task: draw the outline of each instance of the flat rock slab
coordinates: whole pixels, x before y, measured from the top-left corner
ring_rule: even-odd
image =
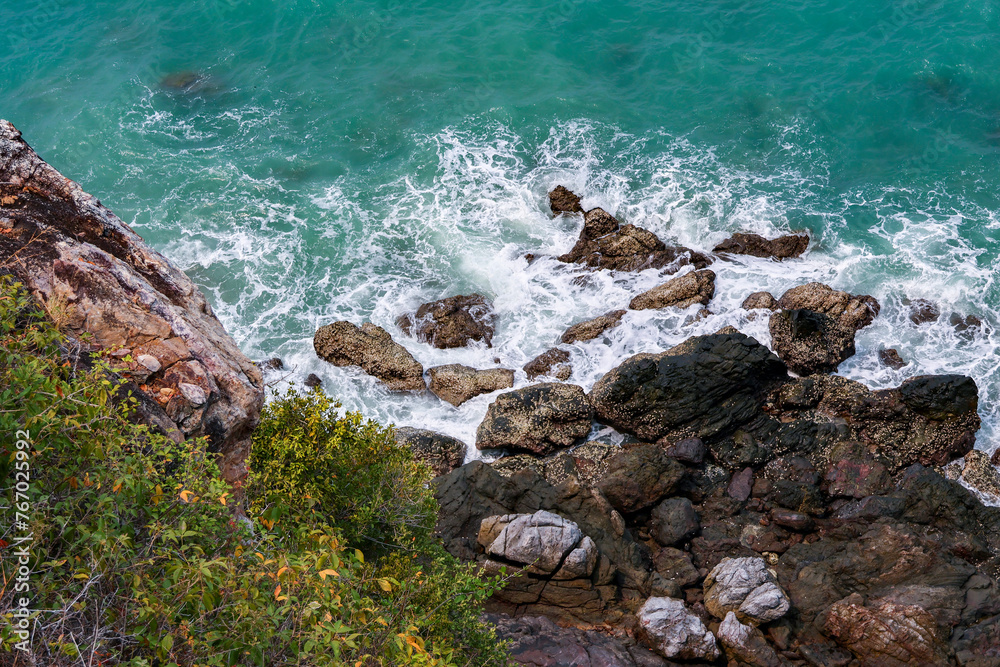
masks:
[[[669,307],[686,308],[695,304],[708,305],[715,292],[715,282],[716,276],[714,272],[708,269],[695,271],[675,278],[633,298],[628,307],[633,310],[656,309]]]
[[[798,257],[807,249],[809,240],[808,236],[803,234],[784,235],[775,239],[769,240],[762,236],[751,233],[737,233],[716,246],[712,252],[720,253],[748,255],[763,258],[784,259]]]
[[[484,420],[477,429],[477,449],[506,448],[517,451],[523,451],[538,455],[545,455],[561,448],[567,447],[589,434],[593,415],[593,410],[582,388],[575,385],[556,383],[543,383],[501,394],[489,407]]]
[[[434,431],[409,427],[398,427],[395,432],[397,442],[410,448],[413,452],[415,458],[428,464],[437,476],[443,475],[461,466],[464,462],[467,451],[467,445],[460,440]]]
[[[391,389],[417,391],[426,389],[422,367],[404,347],[394,341],[386,330],[370,322],[359,327],[347,321],[339,321],[319,328],[314,336],[314,348],[320,358],[337,366],[358,366],[367,373],[379,379]]]
[[[596,318],[575,324],[568,328],[561,338],[561,342],[565,344],[590,340],[598,337],[606,331],[619,325],[623,316],[626,314],[627,310],[614,310]]]
[[[487,347],[492,347],[492,338],[495,332],[495,322],[496,316],[491,304],[481,294],[454,296],[421,305],[414,314],[404,314],[397,319],[397,325],[408,335],[413,335],[419,340],[440,349],[464,347],[475,341],[485,343]]]
[[[429,369],[430,382],[429,387],[434,394],[453,405],[458,406],[479,395],[513,387],[514,381],[514,371],[502,368],[481,370],[458,364],[450,364]]]

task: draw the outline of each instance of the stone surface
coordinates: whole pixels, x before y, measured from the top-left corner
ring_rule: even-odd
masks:
[[[809,240],[808,236],[803,234],[786,235],[770,240],[754,233],[737,233],[716,246],[712,252],[719,253],[738,254],[766,258],[782,259],[798,257],[807,249]]]
[[[584,213],[580,203],[581,198],[565,187],[561,185],[557,185],[548,195],[551,210],[554,216],[563,213]]]
[[[695,437],[683,438],[670,444],[661,439],[656,443],[664,448],[664,452],[670,457],[682,462],[696,465],[702,463],[705,457],[707,451],[703,441],[699,438]]]
[[[664,597],[652,597],[647,599],[637,613],[640,631],[640,636],[645,643],[665,657],[692,660],[702,659],[711,661],[716,659],[720,654],[715,638],[698,617],[687,609],[681,600]]]
[[[699,515],[688,498],[669,498],[658,504],[651,513],[650,526],[650,533],[657,542],[664,546],[671,546],[690,538],[694,536],[700,528]]]
[[[405,333],[440,349],[464,347],[473,342],[482,342],[488,347],[492,347],[492,338],[495,332],[495,314],[491,305],[481,294],[454,296],[421,305],[414,314],[404,314],[398,318],[397,323]]]
[[[496,527],[501,524],[499,534],[485,547],[487,555],[525,566],[533,573],[551,575],[563,565],[563,561],[579,546],[583,546],[581,557],[580,576],[589,576],[596,564],[597,552],[592,540],[585,545],[580,545],[584,537],[578,525],[560,516],[544,510],[540,510],[532,514],[503,515],[489,525]]]
[[[501,368],[481,370],[458,364],[450,364],[442,366],[433,367],[428,370],[430,381],[429,385],[430,391],[443,400],[456,406],[482,394],[513,387],[515,371]]]
[[[752,625],[745,625],[738,620],[734,612],[729,611],[719,626],[717,633],[718,639],[729,656],[734,658],[754,667],[781,667],[787,664],[768,643],[761,631]]]
[[[778,309],[778,301],[768,292],[763,291],[751,293],[742,303],[741,307],[746,310],[760,309],[764,309],[773,311]]]
[[[897,349],[892,348],[880,349],[878,353],[879,361],[886,366],[898,370],[908,365],[908,362],[902,359]]]
[[[743,470],[739,473],[734,475],[727,489],[727,494],[732,498],[740,502],[746,501],[750,497],[753,486],[753,482],[754,478],[753,469],[748,467]]]
[[[322,386],[322,380],[316,374],[310,373],[304,381],[304,385],[308,388],[314,388]]]
[[[715,272],[706,269],[694,271],[672,279],[667,282],[637,296],[630,301],[629,308],[633,310],[656,309],[668,307],[684,308],[696,304],[708,305],[715,292]]]
[[[409,427],[400,427],[395,430],[395,436],[397,442],[410,448],[414,453],[415,458],[428,464],[436,475],[443,475],[460,466],[464,463],[467,450],[467,445],[460,440],[434,431]]]
[[[607,474],[597,482],[597,487],[617,511],[626,514],[651,506],[671,493],[684,475],[684,467],[675,460],[667,456],[661,448],[655,445],[641,445],[626,450],[609,460]]]
[[[598,337],[606,331],[619,325],[623,316],[626,314],[627,310],[614,310],[593,319],[575,324],[568,328],[561,337],[561,343],[570,344],[576,342],[591,340]]]
[[[787,613],[790,607],[790,601],[763,559],[751,557],[725,558],[709,572],[704,582],[705,608],[716,617],[722,619],[730,612],[734,612],[740,620],[757,624],[775,620]]]
[[[776,311],[770,316],[769,327],[774,350],[790,370],[802,376],[836,371],[841,362],[855,354],[855,329],[843,326],[833,317],[806,309]]]
[[[810,283],[787,290],[780,298],[778,302],[779,307],[786,310],[805,309],[825,314],[837,319],[839,323],[845,327],[857,330],[869,325],[879,313],[881,307],[875,298],[867,295],[852,295],[820,283]]]
[[[360,327],[346,321],[339,321],[319,328],[314,336],[314,348],[320,358],[337,366],[356,366],[385,383],[390,389],[417,391],[426,389],[422,367],[404,347],[394,341],[386,330],[368,321]]]
[[[940,310],[937,305],[930,301],[925,299],[915,299],[910,305],[909,319],[916,325],[937,321],[941,315]]]
[[[221,474],[232,483],[244,478],[251,433],[258,421],[264,398],[262,373],[240,350],[213,313],[204,295],[185,274],[145,243],[136,233],[92,196],[43,161],[8,121],[0,121],[0,246],[0,263],[21,282],[68,335],[78,339],[86,333],[91,338],[81,347],[85,352],[122,347],[133,350],[136,359],[154,356],[161,367],[154,371],[138,362],[122,371],[126,378],[137,372],[133,393],[140,399],[136,417],[178,441],[188,437],[209,436],[212,451],[220,453]],[[177,385],[182,381],[197,386],[206,399],[199,405],[191,404]],[[200,400],[202,394],[189,389],[186,394]]]
[[[549,376],[565,381],[572,375],[569,352],[558,348],[551,348],[536,357],[525,365],[523,369],[527,375],[528,379],[534,379],[541,376]]]
[[[594,411],[580,386],[556,383],[541,383],[499,395],[487,410],[486,416],[478,428],[476,445],[478,449],[503,448],[540,455],[545,455],[559,448],[568,447],[589,433]]]

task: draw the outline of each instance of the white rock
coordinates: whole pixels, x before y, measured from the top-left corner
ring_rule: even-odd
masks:
[[[725,558],[709,573],[704,582],[705,608],[717,618],[723,618],[732,610],[741,621],[757,624],[772,621],[783,616],[790,607],[790,601],[761,557],[744,557],[740,558]]]
[[[767,642],[760,630],[753,626],[740,623],[734,612],[728,612],[717,631],[718,638],[731,656],[754,667],[780,667],[786,663]]]
[[[566,556],[580,544],[583,534],[577,524],[560,516],[540,509],[532,515],[522,514],[518,515],[504,527],[496,538],[485,550],[488,555],[502,558],[512,562],[531,566],[528,571],[544,574],[552,574],[560,565]]]
[[[578,547],[569,552],[564,560],[563,564],[553,576],[554,580],[565,580],[589,578],[595,569],[599,555],[599,551],[595,543],[589,536],[584,536]]]
[[[207,400],[206,392],[199,386],[189,383],[182,383],[184,382],[178,384],[178,388],[186,400],[193,406],[199,406],[205,404]]]
[[[665,597],[651,597],[642,605],[637,614],[641,630],[640,635],[647,645],[669,659],[675,658],[691,660],[702,659],[715,660],[720,654],[715,638],[698,617],[689,611],[681,600]]]
[[[154,373],[160,370],[162,366],[158,359],[154,356],[147,354],[137,356],[136,361],[151,373]]]

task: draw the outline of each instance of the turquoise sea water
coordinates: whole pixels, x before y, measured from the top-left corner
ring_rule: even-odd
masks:
[[[703,251],[739,229],[768,235],[807,229],[813,240],[804,259],[779,263],[749,258],[715,264],[719,279],[711,318],[685,326],[688,313],[633,312],[606,340],[576,346],[574,380],[586,388],[628,354],[656,350],[730,323],[768,344],[766,322],[749,320],[738,304],[753,290],[773,293],[812,279],[879,298],[884,312],[858,339],[858,354],[840,367],[842,374],[877,387],[894,386],[911,374],[970,373],[980,385],[984,423],[978,447],[992,451],[1000,442],[1000,287],[994,277],[1000,261],[1000,5],[985,0],[814,2],[564,0],[558,3],[401,1],[362,2],[231,0],[179,3],[162,0],[6,1],[0,47],[0,116],[10,119],[44,158],[93,193],[202,285],[225,325],[252,358],[283,357],[296,382],[315,371],[346,405],[388,422],[434,428],[471,441],[492,396],[479,397],[457,409],[428,396],[394,396],[357,371],[330,367],[315,358],[310,341],[316,327],[335,319],[372,320],[390,330],[427,367],[444,363],[517,367],[557,342],[567,325],[625,305],[631,296],[662,281],[655,273],[596,276],[581,286],[574,270],[546,258],[527,266],[523,253],[557,254],[571,247],[580,222],[549,217],[544,193],[560,182],[624,220]],[[493,298],[500,319],[494,349],[439,351],[403,337],[393,320],[422,302],[473,290]],[[917,327],[908,322],[905,299],[930,298],[941,305],[942,321]],[[947,321],[952,312],[982,317],[988,330],[962,336]],[[877,351],[894,346],[911,364],[898,372],[879,365]]]

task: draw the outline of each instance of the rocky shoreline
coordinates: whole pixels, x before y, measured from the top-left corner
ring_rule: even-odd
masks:
[[[628,324],[628,311],[652,308],[709,308],[717,289],[752,289],[718,283],[710,265],[732,253],[790,261],[807,250],[809,237],[796,234],[771,240],[739,233],[707,253],[664,243],[648,230],[622,223],[602,209],[582,210],[579,197],[560,185],[549,194],[553,215],[580,216],[583,228],[573,249],[556,259],[592,271],[659,271],[665,282],[615,309],[570,326],[553,347],[523,367],[526,377],[543,381],[514,390],[515,370],[446,364],[426,370],[389,332],[372,323],[332,322],[315,333],[316,355],[338,366],[358,366],[397,391],[430,391],[453,406],[496,391],[473,445],[507,456],[464,464],[468,444],[431,431],[400,427],[396,437],[432,466],[440,513],[437,530],[448,552],[508,578],[507,586],[489,601],[486,610],[520,664],[625,667],[677,665],[958,665],[969,667],[1000,665],[1000,509],[984,505],[958,478],[985,496],[1000,496],[1000,478],[992,460],[975,449],[980,390],[970,377],[949,375],[911,377],[895,388],[877,391],[830,373],[854,353],[855,334],[880,314],[878,301],[811,282],[777,296],[755,291],[743,303],[756,317],[768,317],[774,351],[731,327],[692,338],[669,350],[624,358],[587,392],[572,380],[571,343],[600,344],[604,332]],[[142,400],[144,421],[177,439],[208,435],[232,484],[242,480],[249,439],[264,400],[261,370],[240,352],[193,283],[95,199],[42,161],[9,123],[0,120],[0,259],[84,349],[109,351],[125,361],[122,373]],[[488,300],[476,294],[448,297],[399,316],[403,333],[441,349],[494,343],[496,317]],[[622,447],[586,441],[595,423],[614,429],[625,437]],[[914,302],[910,318],[916,326],[943,316],[936,303]],[[952,313],[950,322],[961,331],[987,326],[974,318]],[[884,350],[884,364],[906,364],[896,350]],[[279,369],[280,359],[260,365]]]

